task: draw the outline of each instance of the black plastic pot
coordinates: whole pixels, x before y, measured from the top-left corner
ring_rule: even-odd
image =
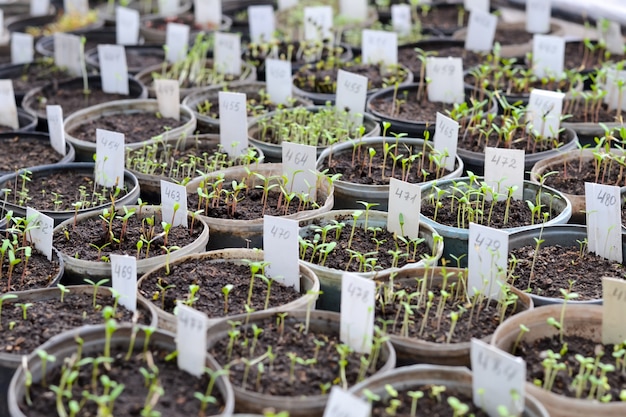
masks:
[[[97,29],[95,30],[90,30],[83,33],[79,32],[71,32],[84,36],[86,40],[85,47],[85,51],[96,48],[98,44],[116,44],[116,34],[115,30],[105,29]],[[54,36],[45,36],[38,39],[35,45],[36,52],[47,57],[54,57]]]
[[[165,55],[163,47],[160,45],[126,45],[125,47],[128,70],[129,74],[135,74],[147,67],[162,63],[165,59]],[[86,51],[85,58],[88,65],[99,70],[100,66],[97,47]],[[135,65],[130,64],[135,61]]]

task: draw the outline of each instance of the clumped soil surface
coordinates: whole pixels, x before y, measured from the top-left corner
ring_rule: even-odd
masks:
[[[101,87],[89,86],[89,90],[86,94],[82,84],[69,86],[60,86],[56,85],[51,89],[42,90],[36,97],[32,106],[37,111],[46,112],[46,105],[62,105],[64,118],[79,110],[92,106],[116,100],[123,100],[132,98],[128,95],[104,93],[101,89]]]
[[[21,168],[43,165],[52,164],[61,160],[64,157],[52,149],[49,142],[41,139],[31,138],[24,134],[20,134],[12,138],[3,139],[0,143],[5,149],[10,150],[10,152],[2,152],[0,155],[0,172],[13,172]]]
[[[16,258],[23,260],[13,267],[9,289],[9,264],[8,259],[3,262],[1,267],[0,294],[12,291],[24,291],[33,289],[44,288],[50,285],[54,279],[60,272],[60,265],[58,260],[54,255],[51,261],[36,249],[32,249],[32,255],[26,262],[21,253],[17,254]]]
[[[593,160],[584,161],[584,160],[575,159],[570,161],[564,162],[550,167],[550,171],[557,171],[558,175],[545,175],[545,184],[562,192],[575,195],[585,195],[585,182],[600,183],[610,185],[624,186],[626,181],[626,173],[621,170],[617,163],[611,165],[615,165],[612,170],[604,169],[600,170],[600,175],[596,176],[596,172],[595,165]]]

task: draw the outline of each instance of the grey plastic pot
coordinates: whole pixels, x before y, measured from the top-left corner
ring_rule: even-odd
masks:
[[[203,227],[202,233],[191,243],[177,250],[173,251],[169,254],[159,255],[137,260],[137,277],[158,266],[162,265],[168,260],[171,262],[186,255],[203,252],[209,239],[209,226],[199,218],[195,218],[195,224],[200,223]],[[61,251],[61,255],[65,261],[66,273],[74,277],[89,278],[94,281],[111,278],[111,265],[109,262],[97,261],[89,261],[81,259],[77,259],[71,253],[65,253]],[[157,206],[141,206],[141,212],[143,217],[149,217],[156,216],[155,224],[160,224],[160,217],[161,209]],[[74,223],[74,218],[72,217],[55,227],[54,232],[55,235],[63,234],[63,229],[71,229]],[[76,220],[77,224],[91,217],[97,217],[101,215],[102,210],[77,215]],[[139,213],[140,206],[124,205],[116,203],[118,214],[124,214],[123,208],[131,209],[133,208],[137,209],[136,213]],[[188,212],[189,220],[192,216],[192,213]]]
[[[194,15],[190,13],[183,13],[173,17],[165,16],[161,14],[151,14],[145,15],[140,18],[140,36],[144,38],[145,42],[149,44],[166,44],[166,35],[165,24],[171,21],[175,23],[179,23],[193,25]],[[199,29],[194,26],[190,29],[189,39],[194,39],[201,31],[206,32],[211,32],[218,31],[227,32],[232,25],[232,19],[228,16],[222,14],[220,26],[213,29]],[[155,23],[160,21],[164,28],[158,28],[154,27]]]
[[[219,133],[220,120],[198,111],[198,106],[202,105],[207,101],[214,104],[218,103],[219,91],[225,91],[243,93],[249,95],[254,94],[258,95],[260,90],[266,90],[266,83],[259,81],[242,81],[230,83],[226,86],[221,85],[217,85],[195,90],[184,98],[182,103],[190,108],[194,113],[198,121],[198,127],[204,131],[215,133]],[[312,105],[312,101],[293,95],[293,103],[289,103],[286,107],[293,107],[308,106]],[[260,115],[256,115],[248,118],[249,122]],[[219,108],[218,104],[211,108]],[[266,112],[262,109],[261,112]]]
[[[211,228],[211,237],[206,250],[212,250],[228,248],[262,248],[263,218],[248,220],[213,218],[203,215],[199,215]],[[282,217],[299,221],[308,219],[318,214],[331,211],[334,201],[334,189],[320,173],[317,187],[318,199],[323,198],[324,204],[320,207],[315,209],[302,211]],[[226,185],[234,181],[240,182],[249,176],[244,167],[233,167],[197,178],[188,183],[186,187],[188,194],[197,194],[198,187],[205,181],[215,181],[223,172]],[[266,178],[275,177],[282,175],[282,164],[261,164],[251,172],[257,172]],[[251,174],[249,183],[253,189],[257,185],[262,185],[263,181]]]
[[[263,261],[263,252],[258,250],[238,248],[239,249],[225,249],[184,256],[170,263],[172,269],[188,261],[204,260],[208,264],[224,264],[231,262],[238,264],[244,264],[244,260],[257,261]],[[295,301],[261,311],[265,312],[286,311],[305,309],[316,301],[320,287],[319,279],[304,263],[300,262],[300,286],[302,296]],[[142,285],[159,280],[159,271],[164,267],[160,264],[143,275],[138,282],[138,298],[148,303],[152,303],[157,313],[159,321],[159,327],[172,332],[177,332],[176,316],[170,312],[164,310],[158,305],[158,301],[150,301],[153,294],[142,289]],[[237,315],[220,316],[216,317],[209,315],[209,327],[223,320],[244,321],[248,314],[235,314]],[[177,281],[177,285],[185,287],[195,282],[185,282],[185,276]],[[208,314],[212,313],[204,311]]]
[[[564,132],[565,140],[562,146],[550,150],[533,153],[526,153],[524,161],[524,172],[526,173],[530,171],[537,162],[563,153],[564,152],[577,149],[579,144],[577,134],[572,130],[565,127]],[[467,150],[460,147],[457,150],[458,155],[463,159],[465,166],[465,170],[473,172],[476,175],[484,175],[485,156],[484,152],[476,152]]]
[[[364,207],[357,201],[365,201],[378,204],[375,208],[380,211],[387,211],[388,207],[389,187],[388,183],[384,185],[377,185],[361,184],[344,180],[343,176],[334,181],[335,191],[335,200],[334,209],[356,209]],[[374,148],[379,155],[383,153],[385,143],[393,144],[397,143],[402,146],[402,152],[406,150],[405,146],[410,146],[418,150],[414,154],[420,153],[424,145],[424,140],[406,137],[399,138],[379,136],[353,140],[329,146],[319,155],[316,168],[321,172],[329,168],[329,160],[340,154],[351,153],[355,147]],[[441,179],[456,178],[461,176],[464,167],[462,159],[456,155],[455,169],[450,173],[441,177]],[[431,142],[427,146],[430,150]]]
[[[278,111],[274,112],[271,112],[252,121],[248,127],[248,136],[249,142],[262,149],[268,162],[282,162],[282,145],[263,141],[259,136],[259,129],[260,131],[259,121],[265,119],[274,117]],[[380,135],[380,127],[375,118],[367,114],[364,114],[363,125],[365,129],[364,137],[372,137]],[[311,112],[317,112],[322,109],[326,108],[326,106],[312,106],[306,108]],[[323,150],[327,148],[327,146],[317,146],[317,156],[319,157]],[[332,128],[332,126],[327,127]]]
[[[48,371],[62,365],[65,359],[76,354],[78,348],[75,339],[78,335],[83,341],[82,352],[83,357],[102,355],[104,345],[106,338],[104,325],[84,327],[65,333],[41,346],[48,354],[56,356],[57,360],[53,363],[47,365]],[[156,330],[147,337],[145,327],[138,326],[134,341],[135,352],[140,352],[145,342],[149,341],[149,345],[174,352],[176,348],[175,335],[161,330]],[[9,396],[10,417],[26,417],[17,405],[25,395],[25,381],[26,377],[22,367],[20,367],[11,381]],[[231,384],[225,375],[221,375],[216,380],[215,386],[224,400],[224,408],[219,416],[231,416],[234,409],[235,402]],[[134,332],[133,325],[120,325],[110,337],[111,348],[121,348],[128,351]],[[37,355],[31,355],[28,359],[28,366],[33,376],[34,381],[40,380],[42,372],[42,364]],[[220,369],[214,358],[207,353],[204,365],[212,370]],[[180,416],[186,414],[173,412],[168,413],[169,416]],[[195,379],[195,377],[188,375],[190,380]],[[199,409],[200,402],[196,401]],[[135,387],[126,387],[130,390]]]
[[[47,145],[51,149],[48,151],[58,156],[58,164],[66,164],[74,161],[75,153],[73,146],[68,142],[66,142],[66,154],[63,156],[57,153],[51,148],[49,135],[41,132],[24,132],[20,133],[0,133],[0,146],[4,147],[4,149],[11,149],[14,153],[18,153],[18,149],[20,148],[20,144],[29,143],[39,143]],[[10,171],[0,171],[0,176],[9,174],[16,170],[12,170]],[[14,167],[17,169],[26,167]]]
[[[276,410],[287,411],[291,417],[322,417],[329,395],[297,396],[291,397],[263,394],[250,390],[244,390],[233,383],[233,387],[238,412],[253,413],[262,413],[264,409],[271,407]],[[310,322],[309,329],[319,334],[326,332],[339,333],[340,321],[340,314],[326,311],[312,310],[310,314]],[[228,332],[232,330],[231,324],[225,319],[213,326],[209,332],[207,340],[207,348],[210,352],[217,342],[228,337]],[[396,362],[395,352],[392,345],[388,341],[383,343],[380,359],[384,364],[375,375],[391,372],[395,366]],[[259,312],[251,314],[248,323],[239,327],[242,333],[254,324],[262,321],[266,318],[278,317],[279,312]],[[300,323],[305,323],[307,313],[306,310],[294,310],[288,312],[285,323],[291,318]],[[281,351],[289,346],[281,347],[280,339],[276,348]],[[316,366],[330,366],[327,364],[320,364]]]
[[[421,214],[419,220],[429,225],[444,237],[444,249],[443,258],[455,265],[457,263],[451,255],[453,255],[457,258],[462,257],[459,266],[463,267],[467,266],[467,256],[461,257],[468,254],[468,248],[469,230],[466,228],[462,228],[443,225]],[[523,199],[534,201],[541,190],[541,203],[547,207],[551,207],[559,213],[557,216],[545,223],[545,225],[564,224],[568,222],[571,216],[572,210],[571,204],[567,198],[561,193],[547,186],[542,187],[528,181],[524,181]],[[422,204],[429,199],[435,193],[433,187],[437,187],[450,193],[455,183],[469,183],[468,177],[462,177],[458,179],[451,179],[431,182],[426,184],[422,187]],[[532,225],[501,229],[510,232],[514,232],[528,229],[541,228],[541,224]],[[476,184],[471,185],[478,188]],[[477,180],[481,181],[482,177]]]
[[[44,178],[51,172],[58,171],[73,170],[90,177],[94,176],[95,163],[85,163],[87,162],[75,163],[45,165],[29,168],[27,170],[32,172],[31,180],[37,181],[39,179]],[[122,205],[131,205],[136,203],[140,194],[139,184],[137,179],[130,171],[124,170],[124,183],[126,186],[126,193],[117,199],[116,203]],[[33,207],[44,214],[53,218],[55,223],[55,226],[75,215],[76,211],[72,210],[64,211],[59,211],[45,210],[37,207]],[[13,173],[0,177],[0,189],[4,188],[8,184],[13,184],[18,177],[26,171],[25,168]],[[26,214],[26,207],[18,205],[10,201],[3,202],[4,211],[13,210],[15,216],[20,216],[24,217]],[[104,204],[80,209],[76,213],[81,214],[100,210],[110,204]],[[50,192],[55,190],[47,190]]]
[[[585,226],[569,224],[558,224],[544,227],[541,236],[542,242],[541,247],[552,246],[571,247],[577,249],[580,247],[579,242],[587,238],[587,230]],[[516,249],[525,246],[536,247],[536,241],[534,240],[539,238],[541,229],[532,229],[511,233],[509,236],[509,250]],[[557,298],[547,297],[529,293],[535,305],[540,306],[550,304],[563,304],[563,298]],[[602,299],[592,299],[590,300],[569,300],[566,304],[602,304]],[[622,234],[622,253],[625,260],[626,258],[626,235]],[[581,276],[580,281],[584,282],[589,279],[598,280],[598,277]],[[536,279],[541,280],[542,276],[537,276]]]
[[[91,141],[83,140],[77,138],[71,133],[81,125],[115,114],[123,114],[142,113],[155,114],[159,111],[157,99],[132,99],[130,100],[119,100],[101,104],[85,108],[74,113],[65,119],[64,124],[65,137],[68,142],[72,143],[76,150],[78,160],[93,160],[96,151],[96,147],[95,130]],[[186,106],[180,106],[180,119],[184,124],[169,130],[163,130],[162,137],[167,138],[172,137],[176,138],[186,135],[190,135],[196,130],[196,120],[192,111]],[[155,141],[155,137],[142,136],[140,131],[135,131],[132,136],[133,146],[140,146],[146,143],[150,143]],[[130,138],[126,137],[127,147]],[[155,115],[155,124],[159,123]]]
[[[462,366],[471,367],[470,353],[471,349],[471,340],[454,343],[438,343],[411,337],[404,337],[389,333],[389,338],[395,349],[398,363],[402,365],[423,364],[430,364],[448,366]],[[426,267],[406,267],[399,271],[383,273],[377,276],[376,280],[386,285],[392,278],[394,283],[405,282],[409,285],[416,286],[416,280],[428,277],[427,288],[440,287],[443,280],[443,274],[449,274],[446,279],[449,284],[456,283],[460,286],[459,282],[467,284],[467,269],[456,268]],[[510,287],[511,292],[518,296],[518,308],[520,312],[534,308],[533,300],[529,295],[515,288]],[[491,334],[480,339],[488,344],[491,339]],[[481,320],[479,312],[473,319]],[[484,319],[493,320],[490,315]],[[459,278],[463,277],[464,281]]]
[[[165,53],[163,47],[160,45],[125,45],[126,56],[129,74],[136,74],[145,68],[148,64],[153,65],[161,63],[165,60]],[[96,47],[85,52],[85,59],[88,65],[100,71],[100,66],[98,51]]]
[[[385,387],[389,385],[398,391],[415,390],[423,386],[445,386],[448,393],[460,392],[470,397],[472,396],[472,374],[470,370],[462,367],[431,365],[414,365],[397,368],[392,372],[371,377],[349,389],[350,393],[366,400],[365,390],[369,390],[373,393],[380,396],[382,401],[388,401],[389,393]],[[547,417],[551,416],[541,402],[531,395],[526,394],[524,402],[524,417]],[[487,391],[486,396],[492,395]]]
[[[494,334],[491,344],[502,350],[511,353],[516,340],[520,332],[520,325],[524,325],[530,329],[524,334],[521,340],[530,343],[542,338],[558,334],[558,330],[546,322],[549,317],[559,317],[562,309],[561,305],[548,305],[524,312],[510,318],[500,325]],[[545,407],[551,417],[579,417],[598,416],[617,417],[626,415],[626,403],[619,401],[604,403],[594,400],[578,399],[555,394],[534,385],[531,381],[527,381],[525,386],[526,392],[540,401]],[[563,327],[565,335],[578,336],[602,344],[602,306],[596,305],[571,305],[567,304],[564,317]]]
[[[344,271],[312,263],[308,261],[302,261],[319,277],[322,293],[318,299],[317,308],[330,311],[340,311],[341,297],[341,286],[342,276]],[[387,269],[356,274],[368,278],[375,279],[380,275],[408,268],[424,267],[428,265],[435,266],[444,252],[444,243],[440,240],[435,244],[434,236],[438,233],[430,226],[420,221],[419,237],[425,239],[425,243],[431,248],[433,257],[429,260],[420,260],[414,263],[409,263],[398,269]],[[300,236],[304,236],[308,228],[314,227],[313,224],[327,224],[342,217],[346,225],[351,227],[353,223],[352,216],[353,210],[332,210],[300,221]],[[387,212],[369,210],[368,221],[368,226],[386,228],[387,220]],[[365,222],[364,216],[357,220],[357,227],[363,227]]]
[[[155,73],[160,74],[164,72],[164,67],[161,63],[157,65],[146,67],[137,73],[135,77],[138,81],[147,86],[149,97],[154,98],[157,96],[153,85],[154,80],[153,75]],[[245,62],[242,62],[241,75],[237,78],[227,84],[235,82],[249,82],[256,81],[256,71],[255,67]],[[183,99],[188,95],[200,89],[210,86],[218,85],[222,86],[223,82],[218,84],[207,84],[188,86],[180,88],[180,98]],[[208,58],[206,62],[205,68],[208,72],[213,71],[213,58]],[[170,69],[172,64],[167,64],[165,71]]]
[[[8,388],[14,373],[20,374],[20,367],[23,355],[30,355],[35,353],[22,351],[14,353],[4,351],[0,353],[0,415],[4,417],[16,414],[9,414],[9,409],[7,400]],[[5,301],[3,304],[6,307],[8,303],[35,303],[39,301],[48,300],[57,298],[60,300],[61,290],[55,286],[54,288],[38,289],[25,292],[17,293],[18,298]],[[150,325],[155,327],[158,325],[156,312],[150,303],[144,303],[138,300],[138,308],[147,313]],[[68,287],[70,293],[77,294],[83,294],[87,297],[91,297],[94,291],[92,285],[83,285]],[[59,337],[60,332],[71,330],[72,329],[62,322],[56,329],[52,330],[53,335],[50,340],[54,340]],[[112,296],[110,288],[101,286],[97,290],[99,294]],[[76,311],[75,315],[82,315],[82,311]]]

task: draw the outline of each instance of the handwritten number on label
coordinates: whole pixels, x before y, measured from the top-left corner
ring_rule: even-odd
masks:
[[[194,317],[190,317],[184,312],[179,309],[177,313],[178,317],[178,323],[182,323],[186,328],[200,332],[203,332],[203,327],[202,322]]]
[[[477,360],[478,364],[482,369],[487,370],[500,377],[503,377],[510,381],[515,377],[517,373],[516,370],[511,367],[505,366],[502,365],[502,359],[492,356],[486,354],[482,351],[478,353]]]
[[[492,158],[492,162],[496,164],[496,165],[500,165],[504,167],[515,168],[517,168],[516,159],[512,158],[509,158],[505,156],[498,155],[494,155]]]
[[[119,143],[116,141],[109,140],[106,136],[103,136],[102,139],[102,143],[105,147],[105,149],[112,149],[116,150],[119,149]]]
[[[598,200],[607,207],[614,206],[617,202],[616,196],[608,194],[606,191],[603,190],[599,192],[597,196],[597,200]]]
[[[499,240],[495,240],[488,237],[486,238],[479,233],[476,238],[475,243],[477,247],[483,247],[483,243],[487,249],[491,249],[497,251],[501,247],[501,243]]]
[[[166,188],[164,192],[165,195],[171,200],[178,202],[180,202],[181,198],[181,194],[180,191],[171,189],[172,188]]]
[[[130,266],[126,265],[127,266],[122,266],[118,264],[115,268],[115,272],[116,276],[117,276],[124,279],[131,279],[132,275],[132,269]]]
[[[418,193],[413,193],[413,194],[408,191],[404,191],[402,190],[398,187],[395,191],[395,195],[400,199],[404,199],[405,201],[409,201],[409,200],[414,203],[416,202],[417,194]]]
[[[299,152],[295,152],[295,154],[292,150],[288,150],[285,155],[287,160],[290,161],[294,160],[292,161],[297,165],[305,165],[308,159],[308,155],[304,153]]]
[[[348,293],[353,297],[361,300],[366,303],[369,295],[369,291],[363,291],[361,287],[355,286],[352,282],[348,287]]]
[[[271,229],[271,233],[275,238],[284,239],[289,239],[290,235],[291,235],[289,231],[284,229],[280,227],[273,226]]]
[[[226,101],[225,101],[221,104],[223,105],[225,110],[230,111],[238,112],[241,110],[240,107],[240,102]]]

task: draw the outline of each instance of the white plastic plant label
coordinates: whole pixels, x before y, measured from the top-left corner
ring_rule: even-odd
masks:
[[[624,91],[626,84],[626,70],[618,70],[615,68],[609,68],[606,73],[606,81],[605,88],[607,91],[604,101],[610,110],[619,108],[622,110],[626,110],[626,95]]]
[[[158,103],[159,112],[162,117],[171,118],[178,120],[180,119],[180,88],[178,80],[164,79],[154,79],[154,87]]]
[[[621,344],[626,338],[626,320],[624,320],[624,306],[626,303],[626,281],[619,279],[607,277],[602,277],[603,288],[602,303],[602,344]]]
[[[222,19],[222,4],[221,0],[194,0],[194,6],[195,22],[200,25],[207,27],[212,27],[216,29],[220,28]]]
[[[387,230],[392,233],[412,239],[417,239],[419,236],[419,215],[421,207],[421,189],[419,185],[410,183],[390,177],[388,203]]]
[[[30,16],[42,16],[46,15],[50,13],[50,0],[30,0]]]
[[[616,186],[592,183],[585,183],[586,220],[587,230],[588,248],[589,252],[594,253],[607,259],[621,263],[622,259],[621,206],[620,188]]]
[[[206,314],[198,311],[186,305],[179,300],[176,309],[176,318],[177,326],[176,330],[177,362],[179,369],[187,372],[192,375],[199,377],[204,373],[204,369],[206,365],[206,334],[208,327],[208,318]]]
[[[250,34],[252,41],[256,43],[267,42],[274,38],[275,26],[275,17],[272,5],[260,5],[256,6],[248,6],[248,17]]]
[[[317,198],[316,191],[317,174],[316,169],[316,147],[312,146],[284,141],[282,144],[282,164],[283,174],[287,176],[287,181],[286,188],[289,193],[294,193],[302,195],[307,195],[307,199],[314,200]]]
[[[14,32],[11,35],[11,62],[14,64],[21,64],[33,62],[34,56],[34,39],[32,35],[24,33]]]
[[[310,41],[329,39],[332,37],[333,17],[333,11],[331,6],[313,6],[313,7],[304,7],[304,34],[305,40]]]
[[[323,417],[369,417],[371,413],[372,404],[371,403],[352,394],[335,385],[331,389],[327,404],[324,411]]]
[[[137,270],[136,263],[137,259],[133,256],[114,254],[110,255],[112,283],[112,288],[120,294],[119,304],[125,307],[130,311],[135,312],[137,307]]]
[[[283,10],[288,9],[294,7],[298,5],[298,0],[278,0],[277,4],[278,6],[278,10]]]
[[[619,55],[624,54],[625,46],[624,39],[621,32],[621,27],[619,23],[614,21],[610,21],[606,19],[599,19],[597,22],[597,28],[599,37],[605,42],[607,50],[613,54]]]
[[[139,36],[140,16],[139,11],[127,7],[117,6],[115,10],[116,16],[116,43],[119,45],[137,45],[139,41]]]
[[[495,300],[500,300],[502,295],[501,287],[506,281],[507,264],[508,258],[508,233],[504,231],[492,228],[474,223],[470,223],[469,230],[468,253],[468,289],[471,296],[478,293]]]
[[[102,85],[102,89],[105,93],[127,95],[129,94],[129,80],[125,49],[123,45],[104,45],[102,44],[97,46],[100,68],[101,79]]]
[[[561,79],[564,75],[563,73],[564,67],[565,38],[560,36],[546,35],[535,34],[533,38],[532,66],[534,74],[538,77],[554,76]]]
[[[89,5],[88,0],[64,0],[63,3],[65,11],[70,13],[77,13],[81,15],[86,15],[89,11]]]
[[[34,224],[34,228],[30,229],[29,238],[35,248],[41,252],[50,261],[52,260],[53,246],[53,239],[54,219],[42,213],[31,207],[27,207],[26,214],[26,218],[28,222]]]
[[[437,112],[436,117],[436,125],[433,143],[433,147],[443,159],[443,164],[446,170],[452,171],[455,169],[456,161],[459,126],[458,122],[446,116],[441,113]]]
[[[218,72],[223,74],[240,75],[241,73],[242,62],[241,57],[241,35],[228,33],[216,32],[215,37],[214,62],[215,67]]]
[[[299,226],[297,220],[279,217],[265,215],[263,221],[263,235],[264,261],[268,262],[265,272],[266,277],[270,278],[279,282],[288,287],[293,287],[296,291],[300,292],[300,278],[298,244]]]
[[[490,186],[497,194],[497,201],[503,201],[510,197],[515,200],[521,200],[523,197],[524,175],[525,151],[516,149],[486,147],[485,152],[484,179],[486,184]],[[488,194],[487,197],[490,200],[495,196]]]
[[[340,334],[340,340],[351,348],[356,352],[370,354],[372,347],[372,343],[374,332],[375,282],[371,279],[365,278],[355,274],[344,272],[341,279]]]
[[[392,4],[391,7],[391,14],[392,24],[393,30],[401,35],[407,35],[410,33],[412,24],[411,10],[411,6],[407,4]]]
[[[162,221],[166,222],[173,227],[181,226],[185,228],[188,228],[187,219],[187,192],[185,186],[173,183],[162,179],[160,183],[161,199]]]
[[[54,49],[54,61],[56,66],[61,67],[65,67],[69,73],[77,77],[82,75],[81,52],[81,38],[75,35],[57,32],[53,35]]]
[[[340,0],[339,4],[340,8],[340,15],[347,17],[352,20],[363,22],[367,19],[368,11],[368,0]]]
[[[63,124],[63,111],[61,105],[46,105],[46,116],[48,123],[48,128],[51,146],[58,153],[62,155],[66,155],[66,145],[65,134]]]
[[[125,158],[124,143],[125,139],[124,134],[100,129],[96,129],[96,153],[95,180],[97,184],[106,187],[122,187],[124,179],[124,164]]]
[[[468,22],[467,33],[465,41],[465,49],[478,52],[488,52],[492,50],[494,41],[497,22],[497,16],[479,10],[475,10],[470,13]]]
[[[533,89],[530,94],[529,101],[526,114],[528,126],[527,128],[536,135],[549,138],[558,137],[559,132],[563,101],[565,94],[563,93],[545,90]]]
[[[166,58],[168,62],[175,63],[184,60],[187,54],[188,43],[189,41],[190,28],[188,25],[175,23],[168,23],[166,27]]]
[[[16,131],[19,127],[19,122],[17,113],[17,109],[12,80],[10,79],[6,79],[4,80],[0,80],[0,125],[9,127]]]
[[[455,103],[461,103],[465,101],[465,92],[463,80],[463,62],[462,58],[446,57],[441,58],[437,57],[428,57],[426,63],[426,77],[431,80],[427,87],[428,95],[428,100],[432,102]]]
[[[481,11],[485,13],[489,13],[490,1],[488,0],[464,0],[464,9],[469,12],[476,10]]]
[[[526,31],[530,33],[535,33],[540,34],[550,32],[551,6],[551,0],[526,0]]]
[[[159,12],[158,14],[165,16],[171,16],[175,15],[178,11],[179,5],[179,1],[177,0],[158,0],[159,8]]]
[[[246,95],[242,93],[238,93],[219,91],[219,98],[220,140],[221,144],[230,157],[238,157],[247,151],[248,145],[248,127],[246,103]]]
[[[367,95],[368,78],[364,76],[339,69],[337,77],[336,99],[335,108],[342,110],[347,110],[352,117],[356,125],[361,125],[363,120],[363,115],[365,111],[365,106]]]
[[[475,405],[484,409],[489,416],[515,416],[522,415],[524,410],[526,375],[526,365],[524,360],[474,338],[471,342],[470,358],[473,377],[472,381],[473,401]],[[503,414],[499,409],[504,406],[508,412]]]
[[[387,66],[396,65],[398,62],[398,48],[397,33],[391,32],[372,30],[367,29],[362,31],[362,63],[382,63]]]
[[[277,104],[287,104],[292,96],[292,66],[290,61],[287,61],[275,59],[266,59],[265,63],[266,71],[266,88],[271,102]]]

